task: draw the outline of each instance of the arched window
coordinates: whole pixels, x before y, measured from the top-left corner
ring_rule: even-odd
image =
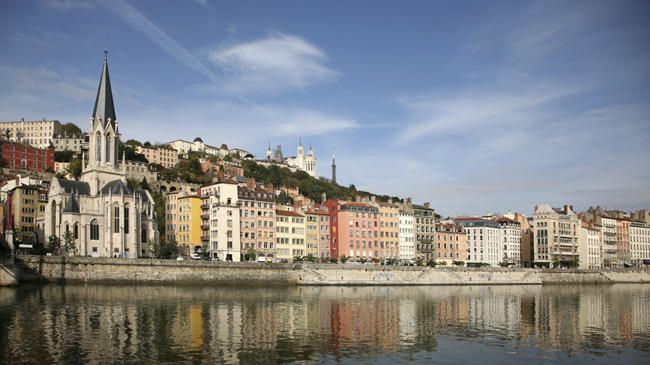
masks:
[[[101,133],[97,132],[95,138],[96,149],[95,152],[95,157],[96,161],[101,161],[102,142],[102,138]]]
[[[143,225],[141,229],[141,243],[147,243],[147,227]]]
[[[96,220],[94,219],[93,219],[90,224],[90,240],[99,240],[99,225],[98,225]]]
[[[106,137],[105,141],[106,151],[106,162],[110,162],[111,160],[111,151],[112,139],[110,134],[107,134]]]
[[[120,218],[120,210],[118,205],[116,204],[114,207],[114,231],[115,233],[119,233]]]
[[[65,231],[66,235],[69,234],[70,231],[69,224],[66,223],[65,227]]]
[[[79,227],[79,223],[75,223],[73,227],[73,235],[74,239],[78,239]]]
[[[129,232],[129,208],[128,204],[125,204],[124,209],[124,230],[125,234],[128,234]]]

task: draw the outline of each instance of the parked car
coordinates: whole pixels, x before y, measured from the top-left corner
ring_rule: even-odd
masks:
[[[191,259],[196,260],[201,260],[201,255],[197,253],[193,253],[192,255],[191,253]]]
[[[179,256],[175,259],[178,261],[183,261],[186,259],[182,256]]]

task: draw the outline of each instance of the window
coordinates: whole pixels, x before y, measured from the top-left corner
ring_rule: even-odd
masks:
[[[114,208],[114,231],[115,233],[119,233],[119,225],[120,221],[119,216],[119,206],[115,205]]]
[[[125,205],[124,210],[124,232],[128,234],[129,232],[129,209],[128,205]]]
[[[90,224],[90,239],[93,240],[99,240],[99,225],[98,225],[96,220],[92,220]]]
[[[111,161],[111,139],[112,141],[110,134],[107,134],[106,137],[105,145],[106,149],[106,161],[109,162]]]
[[[95,157],[96,161],[101,161],[101,134],[98,132],[95,137],[96,148],[95,149]]]

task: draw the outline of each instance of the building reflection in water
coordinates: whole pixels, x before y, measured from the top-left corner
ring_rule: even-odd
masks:
[[[535,347],[547,351],[601,351],[620,346],[648,352],[650,341],[650,287],[641,285],[586,286],[543,286],[409,287],[311,287],[289,288],[215,288],[135,286],[52,286],[0,289],[0,362],[64,363],[80,361],[117,362],[179,362],[199,360],[222,363],[257,362],[276,363],[324,358],[339,359],[368,359],[381,353],[437,352],[440,339],[462,340],[507,347]]]

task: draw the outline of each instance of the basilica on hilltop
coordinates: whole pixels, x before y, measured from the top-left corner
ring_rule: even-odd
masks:
[[[317,173],[316,164],[317,161],[311,145],[306,156],[300,139],[297,149],[297,155],[285,158],[282,153],[281,147],[279,144],[273,152],[269,143],[269,145],[266,154],[267,161],[272,161],[276,163],[283,163],[289,166],[303,171],[314,177],[318,177]]]

